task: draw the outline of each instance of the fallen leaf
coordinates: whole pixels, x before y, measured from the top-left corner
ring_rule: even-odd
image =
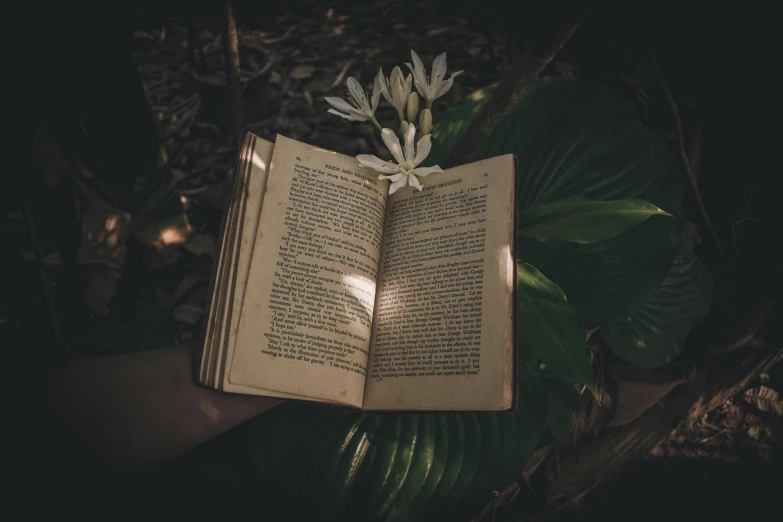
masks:
[[[780,395],[777,391],[767,386],[760,386],[746,391],[743,396],[744,400],[760,411],[774,414],[779,416],[783,416],[783,400],[781,400]]]
[[[161,301],[166,305],[170,307],[178,303],[194,288],[201,282],[207,283],[200,272],[196,270],[192,270],[185,273],[185,274],[177,287],[170,297]]]
[[[196,323],[204,314],[204,308],[195,304],[185,303],[175,308],[172,312],[175,319],[181,324],[192,325]]]
[[[613,374],[617,382],[618,389],[617,394],[617,403],[615,415],[607,427],[617,427],[630,423],[656,404],[666,395],[681,383],[685,382],[685,378],[677,376],[671,377],[659,372],[651,370],[644,370],[622,363],[615,363],[613,367]]]
[[[297,65],[290,73],[290,77],[297,80],[310,78],[314,75],[315,67],[311,65]]]
[[[771,430],[767,427],[755,426],[751,426],[748,430],[748,435],[755,440],[760,440],[763,438],[767,438],[771,436]]]
[[[212,256],[214,255],[216,241],[214,235],[207,233],[199,233],[192,236],[182,247],[195,255],[199,256],[205,254]]]
[[[109,303],[116,293],[116,284],[121,275],[120,270],[113,267],[96,264],[88,266],[87,282],[85,286],[85,298],[87,306],[92,313],[99,316],[106,316],[110,311]]]

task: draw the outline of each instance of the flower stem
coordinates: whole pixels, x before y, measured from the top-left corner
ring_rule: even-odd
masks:
[[[432,107],[433,100],[429,99],[427,99],[426,102],[426,107],[427,109],[431,109]]]
[[[382,127],[374,116],[373,116],[371,120],[371,121],[374,125],[379,131],[382,131],[383,129]]]

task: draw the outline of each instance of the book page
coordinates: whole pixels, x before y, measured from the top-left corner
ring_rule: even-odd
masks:
[[[248,159],[249,167],[249,173],[246,187],[241,196],[245,203],[242,223],[238,230],[239,236],[236,247],[236,268],[229,286],[232,290],[230,297],[230,303],[226,306],[224,330],[220,345],[225,345],[225,353],[219,362],[217,370],[219,387],[223,387],[225,374],[222,367],[224,361],[230,368],[246,289],[254,245],[256,239],[265,190],[267,181],[268,167],[271,162],[273,147],[272,143],[254,136],[252,153]]]
[[[242,219],[240,208],[247,200],[241,196],[251,178],[247,173],[252,166],[250,159],[254,151],[256,136],[246,132],[242,136],[241,145],[238,152],[232,189],[226,210],[223,216],[220,231],[220,249],[216,261],[217,265],[213,271],[209,286],[209,306],[207,311],[205,327],[202,337],[203,348],[199,380],[204,384],[215,387],[215,361],[218,356],[217,338],[223,322],[223,303],[225,299],[229,261],[234,254],[236,246],[236,223]],[[271,142],[268,149],[271,157]],[[263,176],[265,184],[265,171]]]
[[[228,380],[229,384],[246,386],[361,407],[363,398],[388,182],[378,180],[374,172],[359,165],[356,159],[278,136],[274,148]]]
[[[514,273],[514,164],[512,154],[461,166],[426,178],[423,192],[406,186],[389,197],[375,321],[364,408],[371,410],[504,410],[513,407],[514,375],[513,303]]]

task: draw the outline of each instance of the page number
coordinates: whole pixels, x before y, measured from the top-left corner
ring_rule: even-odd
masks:
[[[484,175],[484,177],[488,177],[488,173],[484,173],[483,177]]]

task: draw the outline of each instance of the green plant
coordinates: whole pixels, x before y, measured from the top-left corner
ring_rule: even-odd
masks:
[[[353,518],[363,520],[411,520],[436,513],[440,517],[464,518],[488,502],[491,489],[499,490],[519,477],[525,462],[547,432],[572,445],[581,433],[582,389],[594,387],[585,330],[600,325],[610,333],[610,348],[622,357],[649,365],[669,361],[691,327],[704,314],[680,314],[698,293],[700,303],[708,303],[705,274],[680,247],[683,223],[680,201],[684,191],[684,178],[678,160],[661,138],[643,126],[623,100],[599,86],[576,80],[541,78],[531,85],[517,105],[473,155],[474,160],[509,153],[517,154],[519,220],[518,257],[519,401],[518,411],[494,413],[407,414],[366,414],[329,407],[287,403],[253,420],[251,440],[253,458],[262,476],[324,518]],[[472,94],[443,114],[434,129],[429,165],[443,160],[494,90],[492,86]],[[666,340],[639,328],[651,314],[665,326]],[[648,349],[643,356],[629,346],[643,334]],[[622,326],[623,317],[631,317],[630,325]],[[669,316],[654,315],[664,308]]]

